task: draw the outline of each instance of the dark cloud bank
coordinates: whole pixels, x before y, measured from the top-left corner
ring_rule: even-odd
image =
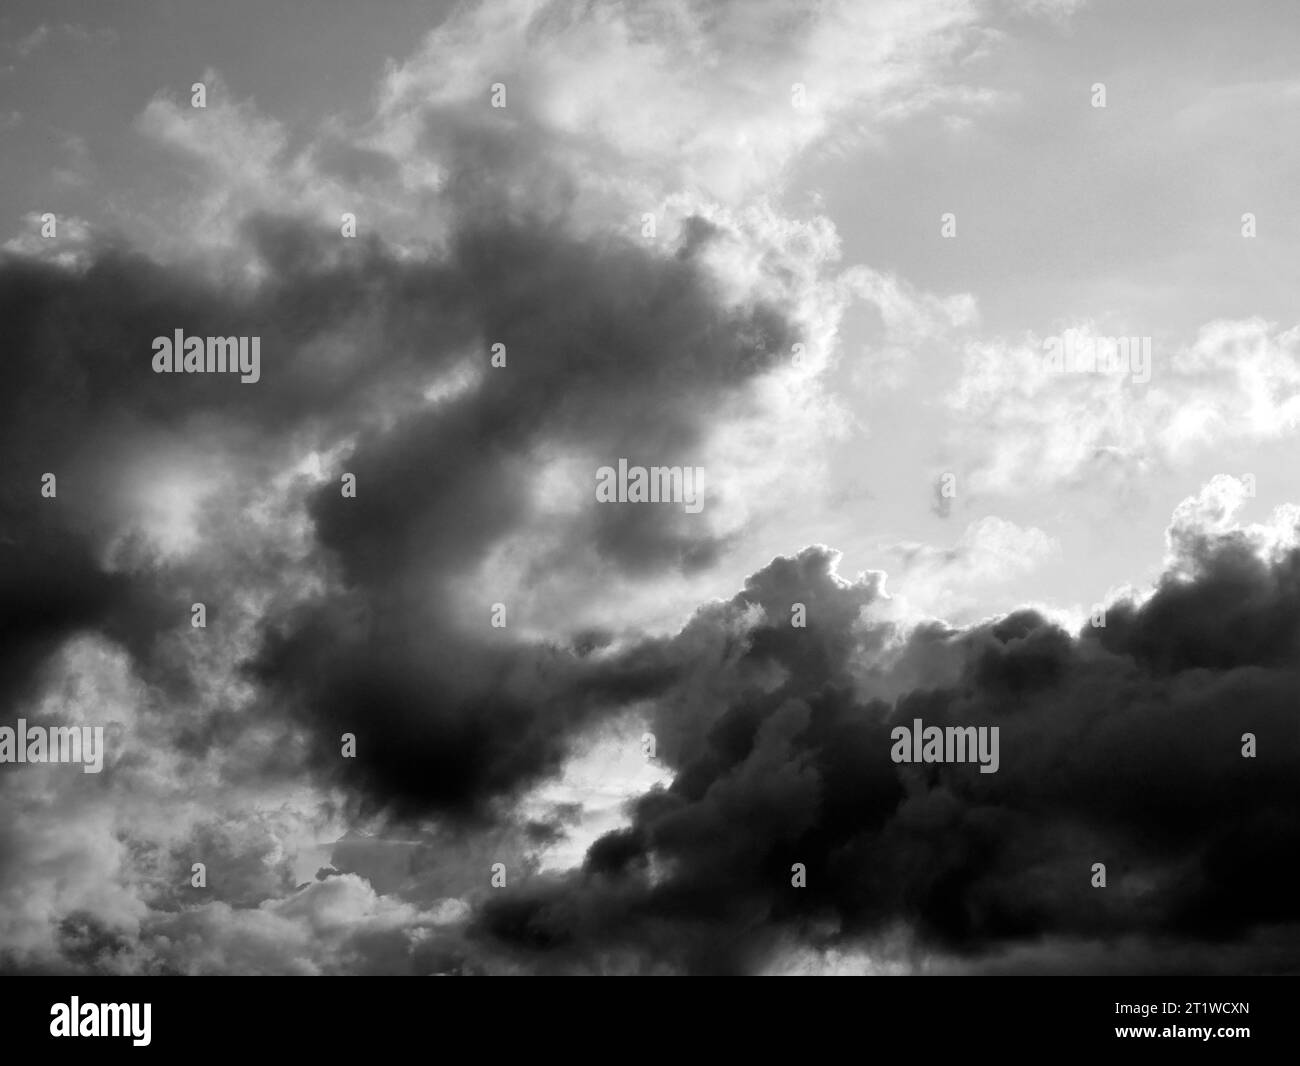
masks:
[[[273,279],[248,296],[110,249],[76,275],[12,257],[0,264],[0,311],[7,328],[6,388],[0,394],[0,691],[6,721],[17,716],[62,639],[95,631],[125,646],[163,704],[195,684],[188,661],[162,636],[185,621],[197,561],[107,566],[103,552],[124,518],[119,491],[141,455],[198,440],[232,470],[262,482],[302,446],[354,442],[338,468],[358,474],[359,499],[341,499],[336,478],[299,488],[325,590],[271,605],[241,674],[258,685],[258,714],[307,731],[305,760],[274,771],[346,787],[359,812],[405,822],[433,816],[475,832],[515,819],[510,800],[558,769],[581,731],[641,703],[674,782],[636,800],[630,826],[597,840],[581,868],[481,896],[456,947],[417,950],[401,966],[547,971],[757,972],[794,947],[867,950],[904,929],[907,958],[953,970],[1300,971],[1296,878],[1300,871],[1300,551],[1266,564],[1238,537],[1205,538],[1187,547],[1190,576],[1167,579],[1143,605],[1112,604],[1105,627],[1071,635],[1030,610],[957,632],[934,624],[903,633],[877,618],[878,579],[840,580],[830,550],[812,546],[760,569],[731,601],[706,605],[671,639],[577,632],[545,645],[489,630],[466,630],[443,609],[452,582],[475,570],[501,538],[534,520],[528,480],[539,448],[559,445],[592,458],[687,464],[719,404],[737,397],[789,347],[793,331],[779,306],[723,311],[690,253],[663,259],[631,245],[584,243],[527,221],[466,231],[443,262],[396,262],[373,244],[349,249],[293,223],[261,218],[249,230]],[[592,507],[569,526],[564,564],[586,561],[646,580],[708,564],[723,545],[673,508]],[[196,334],[263,336],[262,382],[151,373],[150,340],[177,327]],[[894,766],[889,729],[913,721],[1001,727],[1000,771],[983,776],[974,765]],[[410,400],[427,382],[498,339],[510,346],[509,368],[434,406]],[[277,569],[276,545],[253,540],[211,518],[251,573]],[[159,743],[221,744],[240,723],[177,722],[165,733]],[[92,967],[102,931],[82,926],[68,968]],[[362,758],[338,759],[341,732],[358,734]],[[58,501],[38,499],[42,472],[59,472]],[[348,337],[346,355],[331,357],[324,338]],[[807,628],[789,625],[794,602],[807,605]],[[807,888],[791,887],[791,864],[806,865]],[[1090,885],[1095,862],[1107,864],[1107,888]],[[1257,758],[1241,757],[1244,732],[1257,736]]]
[[[1000,955],[1022,951],[1026,966],[1049,970],[1297,970],[1300,952],[1293,887],[1300,850],[1300,741],[1296,727],[1300,552],[1268,566],[1231,538],[1201,545],[1193,580],[1167,583],[1143,606],[1113,605],[1106,626],[1073,636],[1028,610],[959,633],[932,626],[914,632],[902,656],[922,679],[893,702],[858,698],[850,674],[872,636],[848,637],[849,622],[875,595],[871,584],[835,584],[826,551],[814,548],[764,569],[729,605],[704,609],[673,643],[672,657],[703,682],[677,682],[656,726],[669,738],[675,782],[636,801],[633,825],[596,842],[582,870],[529,893],[491,898],[477,923],[480,936],[529,952],[537,968],[590,966],[605,954],[692,972],[747,972],[763,967],[773,949],[793,942],[840,948],[870,942],[899,923],[915,931],[915,955],[938,955],[949,968],[997,968]],[[1001,770],[984,776],[972,765],[894,766],[888,730],[916,718],[931,724],[999,725]],[[799,598],[810,603],[808,630],[788,627],[788,603]],[[737,633],[736,620],[756,602],[770,620]],[[1094,862],[1107,864],[1108,888],[1090,887]],[[807,865],[807,888],[790,887],[794,862]],[[1241,757],[1244,732],[1258,739],[1258,758]]]

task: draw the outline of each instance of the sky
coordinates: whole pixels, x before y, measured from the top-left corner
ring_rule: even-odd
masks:
[[[14,0],[0,17],[0,303],[8,336],[0,501],[1,725],[16,719],[107,728],[106,769],[0,764],[0,967],[16,972],[283,973],[958,973],[1300,969],[1295,905],[1257,881],[1296,851],[1297,550],[1300,347],[1297,189],[1300,20],[1287,2],[1117,4],[1076,0],[566,5],[519,0],[472,3],[81,4]],[[1002,729],[998,773],[891,763],[889,728],[919,717]],[[260,338],[260,377],[155,373],[152,344],[175,332]],[[597,470],[619,463],[702,468],[705,506],[599,502]],[[1133,337],[1133,365],[1079,370],[1046,355]]]

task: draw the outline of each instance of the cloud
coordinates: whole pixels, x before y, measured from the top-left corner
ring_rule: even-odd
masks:
[[[676,780],[638,800],[632,824],[595,842],[584,869],[488,902],[475,920],[476,935],[520,952],[534,969],[588,971],[613,960],[634,971],[753,972],[810,952],[813,959],[864,952],[870,967],[997,969],[1015,952],[1049,971],[1067,964],[1041,947],[1045,936],[1085,945],[1074,966],[1084,971],[1178,972],[1229,942],[1272,971],[1295,970],[1300,956],[1287,885],[1294,874],[1297,766],[1295,649],[1300,622],[1292,592],[1300,550],[1264,560],[1232,534],[1209,534],[1191,579],[1170,575],[1143,604],[1111,604],[1106,626],[1072,635],[1028,610],[962,630],[916,629],[907,649],[943,665],[893,702],[862,698],[851,683],[854,660],[872,653],[845,618],[801,631],[742,596],[729,607],[728,658],[709,658],[709,712],[670,749]],[[889,761],[889,727],[918,718],[935,723],[1000,727],[1001,769],[985,776],[966,765],[898,766]],[[782,559],[750,581],[750,588],[766,587],[778,574],[824,588],[828,556],[804,554],[804,568]],[[677,641],[701,644],[692,631],[721,624],[724,616],[704,611]],[[807,866],[807,889],[791,887],[791,866]],[[1108,867],[1106,889],[1089,884],[1096,861]],[[1246,731],[1261,744],[1255,759],[1241,756]],[[870,595],[857,632],[873,633]],[[663,706],[690,700],[683,685]]]
[[[427,911],[375,893],[368,882],[350,873],[319,880],[284,898],[264,901],[255,908],[235,908],[218,901],[155,918],[145,933],[146,951],[140,961],[145,972],[195,975],[240,973],[245,975],[420,974],[438,953],[439,928],[456,921],[462,910],[451,900]]]
[[[485,157],[466,149],[465,136],[508,156],[521,142],[540,165],[574,183],[584,198],[584,215],[599,217],[611,183],[622,201],[645,199],[650,210],[665,193],[696,189],[704,198],[735,204],[777,179],[787,164],[821,139],[845,133],[864,111],[881,115],[917,108],[977,18],[974,4],[944,4],[920,15],[905,3],[833,4],[798,11],[781,4],[660,3],[574,15],[560,6],[528,0],[468,8],[430,34],[417,54],[388,72],[368,147],[412,162],[405,172],[406,183],[442,185]],[[527,194],[512,168],[475,166],[474,175],[510,201],[512,188]],[[506,108],[488,107],[492,85],[506,86]],[[793,90],[798,83],[807,90],[797,107]]]
[[[1060,542],[1035,526],[1021,527],[1012,522],[990,515],[969,524],[952,547],[944,548],[913,542],[880,545],[882,561],[898,559],[898,567],[890,566],[892,593],[921,611],[952,619],[956,613],[972,610],[982,599],[975,591],[1027,572],[1062,553]]]
[[[53,28],[47,23],[41,23],[20,39],[8,45],[20,59],[25,59],[63,36],[82,48],[90,47],[105,49],[114,46],[119,39],[117,32],[107,27],[91,28],[79,23],[63,23]]]
[[[1149,383],[1140,383],[1132,373],[1061,372],[1049,366],[1046,343],[1031,335],[1022,343],[974,341],[965,346],[960,380],[944,399],[955,420],[951,437],[965,455],[966,479],[973,492],[1023,493],[1127,478],[1184,465],[1189,458],[1234,441],[1262,442],[1294,432],[1300,412],[1299,326],[1283,330],[1258,318],[1207,322],[1191,342],[1180,346],[1153,339]],[[1080,347],[1098,340],[1099,330],[1091,326],[1074,331]]]
[[[363,839],[335,849],[334,866],[372,871],[329,876],[296,892],[286,885],[279,831],[247,822],[199,822],[175,855],[234,853],[214,864],[224,880],[208,902],[140,910],[128,893],[115,917],[108,897],[61,900],[60,958],[103,971],[192,972],[851,972],[1188,972],[1215,958],[1276,973],[1295,969],[1300,957],[1286,884],[1296,822],[1295,651],[1300,625],[1292,594],[1300,549],[1269,555],[1222,522],[1222,512],[1189,499],[1174,518],[1179,565],[1144,600],[1110,604],[1105,627],[1070,634],[1028,610],[959,630],[930,624],[903,631],[888,619],[879,576],[838,577],[835,553],[820,547],[769,564],[729,601],[706,605],[675,637],[613,651],[606,685],[652,666],[667,687],[652,686],[646,719],[674,779],[637,799],[630,824],[596,840],[579,871],[545,874],[506,836],[388,844],[396,865]],[[1002,730],[1000,771],[984,776],[963,765],[898,766],[890,761],[890,727],[916,717],[935,724],[997,725]],[[481,872],[500,855],[526,874],[509,891],[485,892]],[[1107,889],[1090,887],[1092,863],[1107,864]],[[806,890],[789,883],[796,861],[809,871]],[[1255,760],[1241,757],[1244,731],[1259,741]],[[807,627],[790,625],[794,602],[805,604]],[[1207,487],[1206,500],[1232,490],[1222,483]]]
[[[55,232],[51,237],[41,236],[45,228],[44,212],[32,211],[24,216],[24,231],[4,242],[0,247],[5,252],[75,270],[87,266],[93,255],[98,236],[87,221],[75,215],[54,216]]]
[[[49,39],[50,29],[47,24],[42,23],[12,46],[20,58],[25,58],[37,50]]]

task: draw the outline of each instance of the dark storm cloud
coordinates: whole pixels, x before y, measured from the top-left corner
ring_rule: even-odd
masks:
[[[481,813],[485,803],[559,768],[573,731],[619,699],[651,694],[669,679],[659,668],[629,663],[616,672],[562,648],[521,645],[487,625],[492,596],[475,605],[482,629],[467,635],[446,617],[447,586],[478,566],[499,539],[533,519],[541,448],[556,445],[591,457],[582,493],[592,503],[572,522],[563,552],[567,564],[602,561],[630,574],[692,568],[716,551],[716,541],[679,508],[594,505],[595,471],[624,457],[668,465],[690,465],[718,404],[767,368],[790,334],[780,314],[763,306],[723,314],[690,260],[659,260],[630,245],[578,243],[537,227],[476,233],[462,242],[432,299],[446,300],[473,321],[480,351],[498,341],[507,345],[507,368],[488,370],[480,386],[436,409],[416,410],[389,426],[364,433],[342,466],[357,476],[358,500],[345,499],[334,482],[319,489],[310,505],[320,543],[340,567],[344,588],[272,632],[258,675],[285,693],[317,730],[319,765],[346,775],[378,803],[409,812],[423,809]],[[339,759],[339,735],[356,733],[360,755],[352,765]]]
[[[40,665],[68,633],[104,622],[122,583],[99,570],[84,540],[50,522],[28,520],[25,531],[7,507],[4,513],[5,542],[0,546],[0,699],[5,702],[22,693]],[[15,508],[13,514],[21,514],[23,509]]]
[[[678,257],[612,239],[576,239],[554,224],[529,219],[465,224],[442,259],[396,260],[374,242],[350,241],[287,219],[261,215],[246,222],[245,235],[265,278],[255,287],[227,285],[114,248],[103,248],[84,272],[70,273],[11,256],[0,264],[0,306],[9,330],[9,386],[0,397],[4,582],[5,686],[15,692],[63,638],[81,632],[102,632],[131,651],[141,677],[175,695],[193,692],[189,657],[168,638],[187,625],[191,589],[203,589],[212,621],[220,618],[235,582],[269,584],[281,563],[277,544],[261,542],[237,520],[246,496],[208,501],[216,532],[194,557],[173,563],[127,544],[128,567],[108,564],[105,551],[134,519],[128,492],[153,461],[187,445],[214,459],[237,486],[264,485],[308,450],[355,442],[321,487],[304,498],[321,574],[333,575],[329,591],[309,603],[268,608],[264,646],[248,676],[265,684],[265,714],[288,713],[311,732],[317,764],[332,780],[337,770],[377,808],[475,813],[560,765],[571,733],[594,714],[659,690],[670,677],[658,662],[609,665],[606,658],[519,642],[486,626],[491,594],[466,609],[483,616],[482,629],[468,633],[452,617],[450,583],[473,573],[500,540],[533,520],[542,454],[556,447],[587,458],[579,491],[591,504],[570,521],[551,562],[646,576],[700,566],[721,544],[700,520],[678,508],[595,505],[595,470],[622,457],[663,465],[693,464],[721,404],[734,400],[788,348],[793,331],[779,309],[762,304],[725,308],[690,252],[707,239],[701,231]],[[245,385],[234,375],[152,373],[152,339],[179,328],[194,336],[261,336],[262,380]],[[177,733],[184,748],[229,742],[238,725],[220,712]],[[431,405],[420,396],[468,357],[484,372],[466,388]],[[360,758],[342,765],[339,736],[357,733]],[[342,498],[338,478],[343,469],[358,476],[358,499]],[[508,345],[508,367],[488,369],[489,345]],[[42,473],[59,477],[58,499],[39,498]]]
[[[398,424],[365,434],[348,461],[364,490],[364,507],[342,501],[333,485],[320,490],[312,509],[323,544],[337,552],[349,579],[369,584],[403,584],[414,568],[456,571],[528,516],[532,483],[540,473],[537,452],[545,444],[579,449],[592,460],[587,496],[594,498],[596,467],[638,454],[662,465],[690,463],[719,401],[770,367],[791,333],[777,311],[760,305],[732,315],[720,311],[702,274],[689,263],[658,259],[630,245],[575,242],[557,231],[531,227],[466,234],[445,270],[430,278],[424,299],[458,309],[467,331],[462,337],[440,335],[441,323],[413,316],[419,332],[398,340],[437,347],[472,340],[485,365],[490,344],[506,344],[509,366],[487,371],[483,384],[442,410],[413,412]],[[690,518],[676,509],[591,507],[591,533],[579,540],[574,553],[589,551],[593,539],[600,553],[629,568],[667,564],[682,546],[705,551],[712,539],[691,531]]]
[[[226,469],[258,481],[284,438],[311,417],[343,419],[337,403],[352,396],[352,377],[306,366],[300,354],[320,332],[353,311],[344,298],[360,277],[356,266],[335,268],[329,280],[300,274],[296,288],[283,284],[249,300],[118,248],[105,248],[83,273],[71,273],[10,256],[0,261],[0,310],[7,327],[6,387],[0,395],[0,515],[4,537],[0,546],[0,630],[6,634],[4,684],[10,692],[24,684],[43,657],[73,632],[103,632],[130,648],[145,671],[164,666],[151,661],[156,637],[188,616],[185,575],[147,558],[111,568],[104,558],[110,545],[132,520],[130,490],[168,451],[201,446],[219,454]],[[151,371],[152,339],[178,328],[199,335],[261,335],[269,356],[264,380],[250,387],[227,375],[159,375]],[[338,299],[322,301],[314,315],[294,314],[307,296],[323,296],[328,285]],[[269,256],[284,255],[285,237],[267,232],[261,241]],[[42,475],[49,471],[57,476],[57,498],[41,498]]]
[[[1147,603],[1111,605],[1106,627],[1071,636],[1034,612],[1023,611],[965,631],[917,630],[902,658],[913,671],[918,651],[939,663],[934,677],[889,703],[861,698],[850,682],[852,661],[885,628],[848,625],[873,597],[869,584],[830,584],[828,554],[811,548],[795,560],[776,560],[725,608],[705,608],[675,642],[691,649],[659,725],[677,741],[661,749],[677,772],[672,785],[637,800],[631,825],[597,841],[581,871],[486,903],[475,932],[485,945],[510,945],[539,969],[594,969],[620,958],[627,969],[747,973],[792,943],[841,948],[867,943],[900,925],[913,931],[921,950],[997,970],[1008,956],[1039,968],[1177,971],[1217,944],[1233,944],[1241,966],[1282,971],[1300,966],[1295,882],[1300,873],[1300,737],[1297,730],[1300,551],[1266,565],[1232,537],[1199,543],[1191,576],[1167,579]],[[930,723],[1001,727],[1001,769],[986,776],[973,765],[894,765],[889,730],[914,718]],[[810,601],[808,630],[789,626],[791,599]],[[1258,758],[1242,758],[1242,733],[1258,737]],[[1091,888],[1091,866],[1107,866],[1108,888]],[[793,863],[806,864],[807,888],[791,887]],[[761,620],[740,621],[770,591]],[[955,653],[962,665],[952,680],[947,660]]]

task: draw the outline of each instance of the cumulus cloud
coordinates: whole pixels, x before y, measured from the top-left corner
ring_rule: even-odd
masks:
[[[1300,627],[1292,593],[1300,552],[1266,561],[1232,535],[1209,535],[1192,579],[1169,576],[1143,604],[1111,604],[1106,627],[1070,634],[1030,610],[958,631],[923,627],[908,636],[908,652],[940,667],[893,701],[868,698],[851,683],[855,662],[885,646],[870,621],[872,593],[829,585],[831,558],[817,551],[775,562],[723,611],[704,611],[679,639],[707,648],[696,631],[710,628],[732,653],[723,663],[710,656],[707,710],[687,690],[665,702],[669,724],[688,703],[692,727],[670,751],[677,778],[638,800],[632,825],[594,843],[583,870],[487,903],[474,924],[480,935],[512,946],[540,969],[591,970],[612,962],[634,971],[743,972],[852,965],[857,972],[1028,969],[1177,972],[1211,956],[1222,941],[1274,945],[1252,964],[1287,973],[1300,964],[1300,944],[1285,886],[1294,874],[1296,810],[1296,642]],[[889,759],[889,728],[919,717],[928,723],[1000,727],[1003,762],[999,773],[983,776],[970,765],[895,766]],[[866,625],[842,609],[803,632],[761,608],[757,591],[780,580],[827,592],[867,611]],[[1092,864],[1108,868],[1107,891],[1090,886]],[[1260,741],[1256,759],[1241,757],[1247,731]],[[791,887],[794,863],[807,867],[807,889]],[[1070,939],[1089,946],[1066,962]]]

